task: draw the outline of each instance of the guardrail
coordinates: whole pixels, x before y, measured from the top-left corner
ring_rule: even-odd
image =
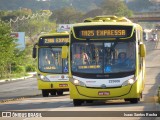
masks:
[[[136,15],[132,16],[137,18],[138,17],[160,17],[160,14],[143,14],[139,15]]]

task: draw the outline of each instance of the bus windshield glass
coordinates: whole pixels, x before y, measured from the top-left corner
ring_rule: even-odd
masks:
[[[68,73],[68,63],[67,59],[63,59],[61,58],[62,50],[61,48],[40,48],[39,51],[39,66],[38,66],[40,71],[42,72],[51,73]]]
[[[73,43],[71,47],[72,52],[71,56],[72,64],[72,70],[73,72],[86,73],[94,73],[92,74],[99,73],[114,73],[131,71],[135,70],[135,51],[136,53],[135,46],[135,42],[78,42],[74,43]]]

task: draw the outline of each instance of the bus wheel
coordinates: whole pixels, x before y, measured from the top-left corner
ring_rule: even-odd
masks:
[[[57,95],[63,95],[63,91],[57,91]]]
[[[81,105],[84,101],[83,100],[73,99],[73,105],[76,106],[81,106]]]
[[[142,100],[143,95],[141,92],[140,97]]]
[[[131,98],[130,101],[130,103],[138,103],[139,99],[140,98]]]
[[[49,93],[52,95],[56,95],[56,91],[54,90],[53,90]]]
[[[42,90],[42,96],[44,97],[48,97],[49,96],[49,92],[46,90]]]
[[[86,100],[86,103],[93,103],[93,100]]]
[[[130,99],[123,99],[126,101],[130,101]]]

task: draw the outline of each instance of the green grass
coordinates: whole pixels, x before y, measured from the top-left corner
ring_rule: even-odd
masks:
[[[0,76],[0,80],[4,80],[5,79],[6,80],[7,79],[20,78],[25,76],[29,76],[29,74],[27,73],[13,73],[15,74],[8,75],[1,77]]]

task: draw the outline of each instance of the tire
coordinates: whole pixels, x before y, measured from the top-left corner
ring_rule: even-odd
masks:
[[[73,105],[76,106],[81,106],[81,105],[84,101],[83,100],[73,99]]]
[[[130,99],[123,99],[126,101],[130,101]]]
[[[57,91],[57,95],[63,95],[63,91]]]
[[[132,98],[128,101],[131,101],[129,102],[133,104],[138,103],[139,99],[140,98]]]
[[[141,92],[140,96],[141,100],[143,98],[143,94]]]
[[[56,90],[53,90],[49,93],[54,96],[56,95]]]
[[[93,103],[93,100],[86,100],[86,103]]]
[[[42,90],[42,96],[44,97],[48,97],[49,96],[49,92],[46,90]]]

